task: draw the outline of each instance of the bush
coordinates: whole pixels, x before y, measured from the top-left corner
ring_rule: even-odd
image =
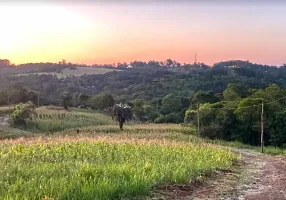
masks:
[[[26,119],[30,119],[30,121],[35,114],[36,114],[35,109],[35,107],[33,103],[32,102],[28,102],[26,103],[22,103],[15,106],[15,109],[11,116],[11,119],[10,124],[14,126],[14,127],[25,126],[26,126]]]
[[[271,124],[270,133],[270,141],[271,145],[282,147],[285,142],[286,144],[286,112],[285,110],[281,112],[280,112],[275,115],[273,120]]]
[[[200,129],[200,136],[205,137],[212,139],[224,139],[221,134],[222,132],[222,126],[221,126],[218,124],[214,122],[212,122],[207,126],[201,126]]]
[[[143,107],[145,115],[146,120],[149,121],[153,122],[159,115],[159,114],[155,107],[151,105],[144,105]]]
[[[110,94],[104,93],[97,95],[90,98],[88,101],[89,106],[95,109],[99,110],[103,110],[107,108],[109,108],[113,106],[115,102],[113,98]]]
[[[184,122],[187,123],[194,124],[192,125],[196,124],[197,118],[197,111],[195,110],[187,110],[185,114]]]
[[[180,123],[182,120],[181,116],[177,113],[170,113],[170,114],[163,116],[157,117],[154,122],[157,123]]]

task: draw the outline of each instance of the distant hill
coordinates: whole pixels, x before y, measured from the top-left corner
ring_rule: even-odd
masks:
[[[25,73],[17,74],[17,76],[37,75],[55,75],[59,78],[64,78],[70,76],[78,76],[87,75],[100,74],[104,74],[108,72],[116,71],[120,71],[121,70],[113,69],[104,68],[88,67],[76,67],[74,68],[65,68],[60,72],[39,72]]]

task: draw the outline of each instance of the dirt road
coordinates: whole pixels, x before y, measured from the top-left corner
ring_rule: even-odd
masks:
[[[0,127],[8,126],[8,123],[9,117],[5,115],[4,116],[0,116]]]
[[[232,199],[260,200],[286,200],[286,157],[277,157],[265,155],[247,150],[235,150],[236,152],[241,153],[242,157],[242,162],[243,166],[242,177],[244,181],[238,184],[236,190],[238,191],[238,195]]]
[[[273,200],[286,200],[286,157],[277,157],[266,155],[249,150],[239,149],[235,149],[234,152],[241,155],[241,160],[233,169],[224,171],[219,170],[203,184],[194,184],[171,186],[167,186],[159,191],[162,195],[159,199],[165,199],[169,200],[174,199],[190,200],[188,199],[199,200]]]
[[[0,116],[0,130],[1,136],[0,134],[0,139],[11,138],[24,137],[34,135],[30,132],[28,132],[20,129],[14,128],[10,126],[8,120],[9,122],[9,116],[7,115],[3,115],[5,116]]]

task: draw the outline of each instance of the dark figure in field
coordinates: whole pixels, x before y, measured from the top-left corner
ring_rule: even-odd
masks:
[[[117,104],[113,107],[112,118],[113,120],[117,120],[119,122],[119,126],[122,131],[123,129],[123,124],[127,121],[131,120],[133,115],[131,107],[127,105],[123,104]]]

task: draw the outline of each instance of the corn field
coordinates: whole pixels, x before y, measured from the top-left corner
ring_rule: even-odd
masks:
[[[116,139],[109,137],[100,137],[96,138],[84,137],[79,138],[65,137],[56,137],[45,139],[29,139],[9,140],[0,143],[1,152],[0,153],[0,199],[12,199],[16,200],[35,199],[100,199],[116,199],[150,195],[154,185],[178,183],[186,183],[197,178],[204,179],[204,174],[207,174],[218,168],[229,168],[236,158],[229,149],[223,148],[223,149],[210,145],[202,143],[191,143],[157,140],[123,139]]]
[[[6,106],[4,107],[0,107],[0,116],[3,115],[7,115],[13,112],[14,111],[14,107],[12,106],[10,107]]]
[[[8,200],[53,199],[103,200],[114,199],[129,199],[135,197],[146,197],[151,195],[153,186],[177,183],[187,183],[193,180],[204,180],[206,175],[219,168],[225,169],[230,167],[237,158],[227,147],[219,147],[212,144],[207,144],[203,140],[192,135],[196,132],[193,128],[172,124],[128,124],[122,132],[118,127],[108,116],[90,111],[73,110],[69,111],[41,107],[36,110],[37,114],[32,120],[28,121],[28,127],[33,130],[40,131],[40,137],[32,137],[13,139],[0,140],[0,199]],[[45,136],[45,132],[54,132],[49,136]]]
[[[28,130],[31,130],[36,129],[37,131],[44,132],[54,132],[72,128],[82,127],[95,125],[99,125],[112,124],[113,122],[110,117],[99,113],[91,112],[74,111],[74,110],[70,111],[49,109],[44,107],[41,107],[36,110],[37,114],[34,118],[33,120],[28,121]]]

